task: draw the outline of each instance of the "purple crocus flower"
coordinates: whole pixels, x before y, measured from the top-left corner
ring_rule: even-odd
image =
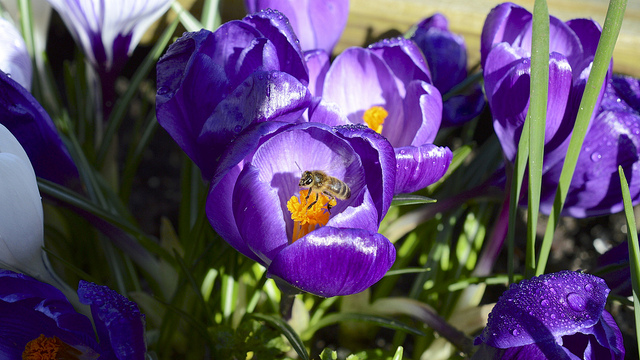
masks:
[[[276,119],[289,122],[297,121],[309,105],[311,96],[307,88],[309,80],[301,49],[287,19],[280,12],[269,10],[245,17],[243,20],[225,23],[213,33],[206,30],[185,34],[169,47],[168,51],[158,62],[157,118],[160,123],[194,162],[199,166],[205,179],[210,179],[213,175],[220,156],[233,139],[251,124]]]
[[[25,150],[32,164],[37,176],[74,189],[78,187],[80,183],[78,171],[52,120],[35,98],[23,87],[6,74],[0,70],[0,121],[18,140]]]
[[[346,119],[349,123],[366,124],[377,132],[387,138],[394,148],[397,162],[395,193],[408,193],[424,188],[441,178],[447,170],[452,158],[452,153],[448,148],[436,146],[432,143],[440,126],[442,111],[442,99],[439,91],[432,85],[428,68],[423,56],[413,41],[401,38],[380,41],[366,48],[353,47],[346,50],[337,57],[331,65],[324,78],[315,82],[317,96],[321,86],[321,101],[310,110],[310,120],[323,122],[331,119],[331,125],[335,125]],[[324,115],[329,109],[336,109],[344,116],[340,117],[328,117]],[[312,68],[322,67],[322,62],[318,61]],[[322,70],[312,70],[316,73],[322,73]]]
[[[90,306],[100,342],[96,343],[96,336],[90,320],[83,315],[76,312],[73,307],[59,290],[49,284],[43,283],[22,274],[0,269],[0,353],[7,359],[22,359],[41,358],[88,359],[98,358],[111,360],[120,359],[144,359],[146,351],[144,335],[144,316],[140,313],[136,304],[107,287],[81,281],[78,288],[80,302]]]
[[[618,171],[618,165],[622,166],[628,179],[630,195],[634,205],[640,202],[640,119],[640,80],[626,76],[614,75],[608,83],[602,100],[585,138],[563,209],[563,214],[579,218],[616,213],[623,210],[622,194]],[[560,172],[563,163],[559,162],[548,170],[543,176],[543,192],[541,196],[541,211],[550,212],[552,207]]]
[[[65,23],[71,34],[82,48],[85,55],[98,70],[104,73],[112,72],[117,74],[137,45],[149,26],[169,9],[171,0],[103,0],[91,1],[69,0],[48,0],[51,5],[58,13]]]
[[[346,25],[349,11],[349,0],[244,0],[248,13],[252,13],[269,8],[277,10],[281,12],[289,19],[291,26],[298,37],[303,51],[321,49],[330,54],[337,43]]]
[[[624,359],[625,351],[621,333],[611,315],[604,309],[609,290],[604,281],[598,277],[580,272],[563,271],[536,277],[513,284],[500,298],[490,314],[487,325],[481,335],[476,339],[475,344],[482,346],[473,359],[565,359],[570,360],[585,359]]]
[[[505,3],[494,8],[488,16],[482,32],[481,61],[484,69],[485,91],[492,111],[494,127],[507,159],[513,163],[529,104],[531,33],[532,14],[521,7],[511,3]],[[572,129],[600,36],[601,30],[596,21],[585,19],[575,19],[565,23],[554,17],[550,17],[550,47],[548,99],[545,138],[545,149],[543,169],[543,188],[554,193],[569,142]],[[586,199],[582,206],[574,199],[587,196],[596,201],[602,200],[602,196],[595,197],[588,191],[581,195],[574,191],[571,201],[564,207],[564,214],[580,217],[606,213],[602,209],[591,211],[588,207],[598,207]],[[589,131],[592,140],[586,139],[585,148],[590,146],[589,157],[593,152],[597,143],[604,137],[614,137],[605,121],[595,129]],[[592,187],[604,195],[609,179],[589,184],[586,177],[574,176],[573,189],[579,191]],[[541,205],[541,211],[549,213],[554,195],[543,194],[543,198],[548,197]],[[582,168],[582,172],[603,175],[602,166],[598,170]],[[611,173],[616,172],[617,164],[605,171]],[[603,86],[598,103],[606,90]],[[592,120],[590,127],[595,127],[596,121]],[[621,202],[620,197],[614,202]]]
[[[417,23],[415,31],[411,38],[424,54],[431,73],[433,85],[444,95],[467,78],[467,50],[463,37],[449,31],[448,21],[444,15],[438,13]],[[453,96],[443,102],[442,126],[453,126],[460,125],[478,116],[482,111],[485,105],[485,98],[479,83],[474,83],[465,93]]]
[[[278,122],[256,123],[236,139],[231,150],[223,155],[218,172],[212,181],[206,209],[211,225],[228,243],[243,254],[265,266],[268,276],[287,283],[297,289],[325,297],[353,294],[364,290],[382,278],[395,260],[395,248],[386,238],[378,233],[379,224],[389,208],[393,195],[395,172],[395,158],[392,148],[386,139],[362,125],[353,125],[333,127],[318,123],[289,124]],[[303,171],[319,171],[339,181],[338,188],[350,187],[350,196],[324,196],[338,191],[317,189],[310,194],[298,185]]]

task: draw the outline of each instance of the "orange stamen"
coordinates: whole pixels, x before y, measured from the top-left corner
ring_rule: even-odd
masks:
[[[336,203],[336,199],[330,199],[323,194],[314,192],[306,199],[309,189],[300,190],[300,197],[292,196],[287,203],[287,207],[291,214],[291,218],[294,222],[292,239],[290,243],[292,243],[316,229],[327,224],[330,216],[328,209],[328,205],[334,206]],[[316,195],[318,200],[310,209],[309,207],[316,199]]]
[[[22,354],[22,360],[46,360],[67,359],[71,360],[80,359],[83,353],[77,349],[67,344],[55,336],[51,338],[46,337],[46,336],[42,334],[37,338],[32,340],[26,344],[25,349]]]
[[[365,111],[363,115],[363,119],[366,124],[373,130],[380,134],[382,132],[383,124],[385,120],[388,115],[388,113],[383,107],[379,106],[374,106]]]

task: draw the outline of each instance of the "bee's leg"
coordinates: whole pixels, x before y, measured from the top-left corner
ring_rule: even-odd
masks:
[[[330,211],[333,206],[332,204],[331,206],[331,201],[335,200],[335,197],[331,194],[327,192],[324,192],[324,193],[329,199],[328,203],[327,204],[327,210],[330,214]]]
[[[316,196],[315,202],[314,200],[307,208],[307,210],[311,209],[313,205],[314,205],[318,202],[319,196],[319,191],[318,193],[317,191]],[[307,196],[308,199],[309,195],[309,193]]]

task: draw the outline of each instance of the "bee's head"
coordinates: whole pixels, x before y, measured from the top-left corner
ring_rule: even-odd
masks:
[[[304,171],[301,177],[299,184],[299,186],[304,187],[308,187],[312,185],[313,181],[313,175],[311,171]]]

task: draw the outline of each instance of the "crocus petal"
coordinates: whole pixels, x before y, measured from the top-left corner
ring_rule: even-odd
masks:
[[[219,104],[204,125],[198,141],[200,153],[205,153],[209,159],[218,159],[222,153],[235,137],[253,123],[276,120],[282,122],[295,122],[300,118],[309,105],[311,96],[307,88],[291,75],[282,72],[274,71],[269,73],[259,72],[253,73],[228,97]],[[210,167],[216,163],[199,158],[199,166],[205,178],[210,178],[213,174],[214,168]]]
[[[446,93],[453,87],[465,79],[467,75],[467,59],[466,46],[463,38],[457,34],[451,33],[448,29],[448,23],[445,17],[441,14],[436,14],[431,17],[424,20],[416,25],[416,30],[414,34],[411,38],[423,52],[430,70],[433,83],[442,93]]]
[[[339,126],[334,128],[336,132],[348,140],[363,161],[365,173],[367,188],[375,201],[380,222],[387,212],[393,196],[393,191],[395,187],[395,168],[396,160],[393,154],[391,144],[384,138],[365,126],[359,125],[348,125],[344,126]]]
[[[304,53],[305,60],[309,71],[309,89],[313,97],[314,96],[321,96],[325,77],[330,67],[330,61],[329,54],[323,50],[312,50]]]
[[[302,49],[306,51],[308,50],[321,49],[330,54],[336,44],[346,25],[349,7],[349,0],[316,1],[304,0],[245,0],[245,5],[249,13],[269,8],[276,9],[284,14],[290,22],[293,29],[299,38]]]
[[[35,276],[44,275],[46,271],[42,259],[42,246],[44,246],[43,221],[43,212],[42,205],[34,171],[25,152],[18,141],[5,127],[0,124],[0,201],[3,205],[0,209],[0,264]]]
[[[400,95],[404,97],[405,93],[405,88],[411,81],[420,80],[431,83],[431,75],[423,54],[414,42],[405,38],[400,37],[398,38],[386,39],[368,46],[373,53],[378,55],[389,67],[393,73],[398,83],[398,87],[400,91]]]
[[[379,234],[359,229],[342,229],[326,226],[312,232],[284,249],[276,256],[268,269],[268,276],[282,279],[297,288],[317,295],[327,297],[354,294],[364,290],[380,280],[392,265],[395,260],[395,248],[386,238]]]
[[[373,106],[383,106],[389,113],[385,122],[394,123],[396,119],[402,119],[402,99],[395,79],[392,72],[382,59],[370,51],[360,48],[349,48],[340,54],[334,61],[326,76],[322,95],[325,100],[336,104],[353,124],[364,124],[363,117],[365,111]]]
[[[529,104],[530,58],[524,57],[527,53],[520,48],[511,47],[505,43],[501,43],[492,50],[487,59],[485,71],[485,87],[494,120],[494,128],[507,158],[512,162],[515,158],[515,153]],[[554,53],[550,55],[549,70],[549,91],[547,109],[548,116],[545,137],[545,144],[559,142],[553,138],[561,127],[562,122],[572,81],[571,68],[560,54]],[[545,166],[552,166],[557,160],[552,162],[546,161]],[[555,144],[552,149],[558,148],[560,144]],[[562,137],[560,141],[561,145],[566,138]]]
[[[452,153],[450,149],[446,147],[441,147],[431,144],[427,144],[419,146],[409,146],[394,149],[396,157],[396,180],[395,193],[410,193],[421,189],[439,180],[446,172],[452,160]]]
[[[480,341],[497,348],[507,348],[553,341],[559,337],[576,333],[592,326],[598,322],[604,308],[609,290],[603,280],[594,276],[579,272],[563,271],[558,273],[548,274],[522,281],[511,286],[501,297],[489,316],[487,326],[476,342]]]
[[[485,69],[486,60],[490,52],[495,45],[504,42],[511,44],[519,44],[525,32],[531,29],[532,14],[521,6],[511,3],[502,3],[491,10],[487,16],[481,34],[481,65]]]
[[[118,67],[122,65],[137,45],[147,28],[170,7],[171,0],[125,1],[121,0],[96,1],[47,0],[60,15],[76,41],[82,47],[85,54],[94,65],[109,70],[114,66]]]
[[[585,138],[563,210],[563,214],[579,218],[591,216],[596,216],[618,212],[623,209],[621,188],[617,167],[622,166],[628,179],[633,204],[640,201],[640,177],[636,176],[640,170],[640,159],[638,155],[640,148],[640,115],[636,113],[604,111],[599,114]],[[558,163],[547,175],[545,183],[555,192],[562,163]],[[541,211],[548,213],[551,209],[554,200],[550,195],[545,198]]]
[[[71,188],[79,186],[79,177],[77,169],[59,135],[51,119],[42,107],[28,91],[0,70],[0,121],[18,140],[24,148],[35,171],[36,175],[43,178]]]
[[[119,359],[145,359],[146,351],[146,345],[144,335],[145,324],[144,317],[140,312],[137,305],[123,296],[105,286],[98,285],[81,280],[78,287],[78,295],[81,303],[90,305],[100,342],[101,352],[106,359],[112,356]]]
[[[457,126],[469,121],[481,114],[486,104],[485,97],[480,84],[475,84],[464,94],[452,96],[443,102],[442,127]]]
[[[0,70],[7,74],[26,89],[30,92],[31,86],[32,70],[30,58],[23,39],[21,35],[12,23],[6,19],[0,17]]]
[[[57,288],[22,274],[0,269],[0,320],[3,325],[0,329],[0,353],[6,356],[18,350],[17,358],[21,358],[21,354],[27,342],[37,338],[41,333],[49,337],[56,336],[68,344],[75,346],[83,346],[98,350],[92,325],[88,318],[76,312],[72,306]]]

